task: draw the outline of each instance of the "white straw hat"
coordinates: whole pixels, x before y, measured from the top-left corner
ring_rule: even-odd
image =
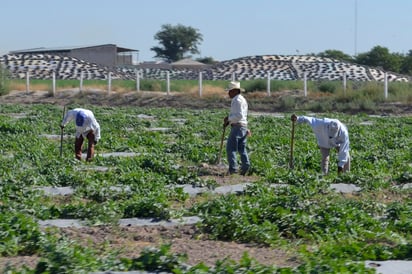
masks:
[[[237,89],[241,91],[243,90],[240,87],[240,82],[236,81],[231,81],[228,86],[226,90],[228,93],[230,90]]]

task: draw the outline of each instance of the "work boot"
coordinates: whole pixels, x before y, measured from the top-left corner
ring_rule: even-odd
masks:
[[[227,171],[227,175],[231,175],[239,173],[238,172],[238,170],[236,169],[230,169]]]
[[[75,155],[76,159],[81,160],[82,158],[82,150],[83,142],[83,138],[80,134],[80,137],[75,139]]]
[[[86,161],[91,162],[94,156],[95,137],[95,136],[92,130],[91,132],[89,132],[87,136],[88,140],[88,145]]]

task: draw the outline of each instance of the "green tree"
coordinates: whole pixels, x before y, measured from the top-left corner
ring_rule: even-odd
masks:
[[[331,50],[325,50],[325,51],[318,54],[316,55],[320,57],[321,57],[334,59],[346,62],[352,62],[354,61],[352,57],[350,55],[346,54],[343,52],[338,50],[334,50],[330,49]]]
[[[409,53],[402,59],[401,70],[400,68],[400,73],[410,75],[412,75],[412,50],[409,50]]]
[[[190,55],[184,55],[188,53],[195,54],[199,54],[198,46],[203,39],[202,34],[199,33],[197,29],[179,24],[175,26],[169,24],[161,25],[161,30],[155,34],[154,38],[159,41],[160,46],[155,46],[150,49],[156,53],[155,58],[160,58],[168,62],[172,62],[177,61],[184,58],[191,57]]]
[[[375,46],[373,49],[368,52],[357,55],[355,59],[356,63],[363,65],[382,68],[384,70],[395,72],[400,72],[400,69],[402,60],[402,56],[399,54],[391,54],[387,48],[379,46]]]
[[[3,95],[8,93],[9,75],[8,71],[4,68],[2,64],[0,64],[0,95]]]
[[[211,57],[203,57],[201,58],[197,58],[196,61],[206,64],[212,65],[217,63],[220,62],[215,60]]]

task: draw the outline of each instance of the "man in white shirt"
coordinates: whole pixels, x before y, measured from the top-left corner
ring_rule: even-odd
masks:
[[[230,114],[224,118],[224,127],[231,125],[231,130],[228,138],[226,147],[228,163],[229,163],[229,174],[239,173],[237,161],[237,153],[240,153],[241,165],[240,174],[245,176],[250,167],[250,162],[246,148],[247,138],[251,134],[247,127],[248,123],[247,121],[248,105],[246,99],[240,94],[241,92],[240,83],[235,81],[230,82],[227,90],[228,94],[231,99],[231,103]]]
[[[60,127],[63,128],[72,120],[74,120],[76,125],[75,148],[75,153],[76,159],[81,160],[83,143],[84,139],[88,139],[88,147],[86,161],[91,161],[94,155],[94,147],[100,139],[100,126],[95,117],[93,113],[89,110],[81,108],[77,108],[68,111],[64,117]]]
[[[343,172],[350,171],[350,157],[349,136],[347,127],[337,119],[322,118],[324,119],[306,116],[297,116],[293,113],[290,118],[293,122],[297,121],[297,123],[306,123],[310,125],[316,136],[318,146],[319,146],[322,158],[321,163],[322,172],[327,175],[329,166],[329,154],[331,148],[336,148],[338,151],[338,174]]]

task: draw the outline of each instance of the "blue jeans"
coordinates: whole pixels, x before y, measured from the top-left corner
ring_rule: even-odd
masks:
[[[238,171],[237,158],[237,151],[240,155],[241,163],[241,170],[245,172],[249,169],[250,165],[249,159],[246,148],[247,134],[247,128],[239,126],[232,126],[227,142],[226,149],[229,166],[229,173],[234,173]]]

